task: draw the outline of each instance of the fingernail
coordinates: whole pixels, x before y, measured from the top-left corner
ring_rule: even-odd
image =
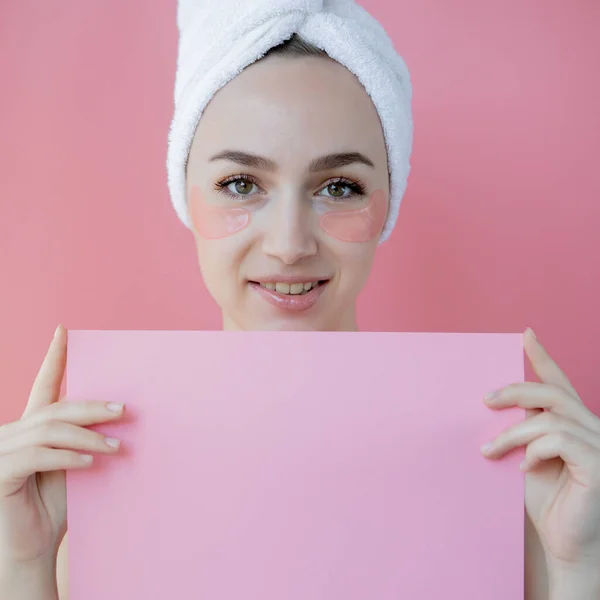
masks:
[[[486,443],[481,446],[481,452],[485,454],[489,453],[492,448],[493,444],[491,442],[487,442],[489,443]]]
[[[117,403],[108,403],[106,406],[107,410],[108,410],[115,413],[121,413],[123,409],[123,404]]]
[[[526,470],[526,460],[523,460],[520,464],[519,468],[521,469],[519,470]]]
[[[109,446],[113,448],[119,448],[120,444],[120,440],[119,440],[115,438],[106,437],[104,441]]]
[[[81,456],[80,454],[80,458],[82,462],[88,464],[92,462],[93,460],[93,456],[91,455],[82,454]]]
[[[57,339],[55,338],[57,337],[60,330],[60,324],[59,324],[56,329],[53,336],[53,339]]]
[[[531,327],[529,327],[528,330],[533,338],[533,339],[537,341],[537,337],[535,333]]]
[[[499,390],[495,390],[486,394],[484,398],[484,401],[488,402],[493,400],[497,398],[499,394]]]

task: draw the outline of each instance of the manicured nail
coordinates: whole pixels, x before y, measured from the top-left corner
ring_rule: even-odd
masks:
[[[121,413],[123,410],[123,404],[117,403],[108,403],[106,406],[107,410],[108,410],[115,413]]]
[[[103,441],[109,446],[113,448],[119,448],[120,444],[120,440],[113,438],[108,437]]]
[[[485,454],[488,454],[491,450],[493,446],[494,445],[490,442],[486,443],[481,446],[481,452]]]
[[[80,458],[83,463],[88,464],[92,463],[93,459],[93,456],[91,455],[82,454],[81,456],[80,454]]]
[[[60,324],[59,324],[56,329],[53,336],[53,339],[57,339],[55,338],[57,337],[60,330]]]
[[[529,327],[528,330],[533,338],[533,339],[537,341],[537,337],[535,333],[531,327]]]
[[[498,396],[499,394],[499,390],[495,390],[486,394],[483,400],[487,402],[495,400]]]

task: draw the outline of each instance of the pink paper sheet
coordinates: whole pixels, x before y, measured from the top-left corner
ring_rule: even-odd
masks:
[[[119,457],[98,457],[90,471],[68,474],[70,600],[136,600],[193,598],[203,600],[516,600],[523,597],[523,477],[518,468],[521,450],[496,463],[485,460],[478,451],[481,444],[524,416],[519,408],[493,413],[480,400],[487,391],[524,378],[522,335],[492,334],[140,331],[69,331],[66,395],[72,400],[95,399],[127,403],[128,422],[96,429],[123,439],[124,451]]]

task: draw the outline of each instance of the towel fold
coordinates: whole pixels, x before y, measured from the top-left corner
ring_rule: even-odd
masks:
[[[180,36],[174,96],[175,108],[168,136],[167,169],[169,190],[174,208],[183,223],[191,229],[191,221],[187,210],[185,169],[196,128],[203,111],[214,94],[246,67],[256,61],[272,48],[287,40],[295,33],[327,54],[355,74],[371,98],[379,115],[385,138],[390,176],[390,208],[379,242],[388,238],[396,222],[401,201],[406,189],[412,148],[413,127],[411,110],[412,88],[408,68],[381,24],[362,7],[352,0],[179,0],[177,19]]]

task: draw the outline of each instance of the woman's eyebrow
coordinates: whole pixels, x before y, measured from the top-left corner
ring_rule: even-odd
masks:
[[[338,153],[326,155],[318,158],[312,161],[309,167],[309,171],[314,172],[329,170],[355,163],[361,163],[374,168],[373,162],[366,156],[358,152],[350,152],[348,153]]]
[[[358,152],[349,152],[330,154],[314,159],[309,166],[309,172],[316,172],[329,170],[355,163],[360,163],[374,168],[373,162],[366,156]],[[268,158],[240,151],[229,150],[225,150],[211,157],[209,161],[225,160],[236,163],[243,166],[270,171],[278,170],[276,162]]]
[[[226,150],[212,156],[209,160],[209,162],[220,160],[224,160],[236,163],[240,165],[264,170],[273,171],[277,170],[277,164],[273,161],[264,157],[240,151]]]

